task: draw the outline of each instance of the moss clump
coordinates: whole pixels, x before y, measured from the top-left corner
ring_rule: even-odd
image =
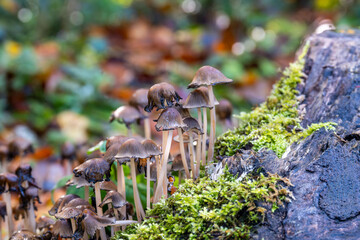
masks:
[[[298,93],[296,87],[302,80],[304,63],[305,63],[304,57],[309,47],[305,47],[303,53],[297,62],[293,63],[285,70],[281,79],[274,87],[272,92],[267,101],[262,104],[249,113],[242,113],[238,116],[239,120],[239,127],[232,131],[228,131],[218,138],[215,144],[215,153],[222,156],[225,155],[229,156],[234,155],[236,151],[250,144],[254,150],[258,151],[262,148],[267,148],[272,150],[276,153],[278,157],[281,157],[289,145],[300,140],[305,138],[321,128],[333,129],[335,124],[330,122],[314,124],[305,129],[300,124],[300,120],[298,112],[298,101],[296,97]]]
[[[289,184],[288,180],[275,175],[264,176],[263,174],[248,176],[240,181],[236,180],[226,169],[225,172],[217,181],[211,180],[207,177],[202,178],[196,181],[187,180],[173,196],[165,200],[163,199],[150,210],[146,213],[150,217],[141,224],[136,224],[128,227],[125,232],[118,232],[113,239],[132,239],[130,240],[152,239],[249,239],[252,231],[252,227],[263,219],[266,209],[259,206],[259,202],[269,202],[273,211],[287,199],[290,193],[283,185]],[[279,184],[282,180],[283,184]]]

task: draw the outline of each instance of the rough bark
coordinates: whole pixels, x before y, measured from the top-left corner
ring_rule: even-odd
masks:
[[[247,167],[257,165],[262,166],[267,171],[288,177],[294,186],[292,189],[295,199],[276,214],[268,214],[264,223],[258,226],[257,233],[254,239],[325,239],[360,239],[360,117],[360,33],[352,34],[343,34],[331,32],[327,32],[310,37],[310,47],[306,60],[304,71],[307,76],[298,88],[300,93],[304,98],[299,107],[305,113],[302,122],[303,127],[313,123],[332,121],[338,123],[336,132],[328,132],[322,129],[299,143],[292,145],[284,155],[282,159],[277,158],[274,152],[263,150],[250,157],[247,166],[234,164],[232,171],[240,173]],[[240,164],[242,158],[249,155],[249,150],[245,150],[232,158]]]

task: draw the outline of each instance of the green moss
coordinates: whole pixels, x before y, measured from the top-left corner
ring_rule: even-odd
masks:
[[[147,211],[148,218],[141,224],[136,224],[128,227],[125,232],[118,232],[113,239],[128,239],[132,240],[151,239],[236,239],[249,239],[252,232],[252,227],[256,224],[263,220],[266,209],[259,206],[259,202],[268,202],[274,211],[288,199],[290,192],[282,186],[289,184],[287,179],[280,178],[276,175],[271,175],[265,176],[261,174],[249,176],[239,181],[229,173],[226,168],[225,172],[217,181],[211,180],[207,177],[201,178],[197,181],[187,180],[173,196],[167,199],[163,199],[150,210]]]
[[[305,47],[303,53],[296,62],[291,64],[284,72],[280,81],[275,85],[271,94],[265,102],[249,113],[242,113],[238,116],[239,120],[239,127],[234,130],[225,133],[216,140],[215,147],[215,153],[222,156],[225,155],[229,156],[234,155],[236,151],[249,144],[257,151],[264,147],[272,150],[280,157],[291,144],[307,137],[319,129],[324,128],[333,130],[335,123],[330,122],[314,124],[305,129],[300,124],[301,121],[297,110],[299,102],[296,97],[298,93],[296,87],[302,80],[304,63],[305,63],[304,57],[309,47]]]

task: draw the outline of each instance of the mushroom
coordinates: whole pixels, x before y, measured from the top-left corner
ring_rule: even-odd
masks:
[[[157,107],[157,110],[161,109],[165,109],[167,107],[171,107],[173,106],[173,102],[179,103],[179,102],[181,98],[175,90],[173,86],[169,83],[163,82],[164,83],[159,83],[154,85],[149,89],[147,97],[148,97],[148,102],[147,106],[145,106],[144,110],[148,112],[151,112],[154,107]]]
[[[78,177],[82,175],[86,177],[84,178],[89,182],[94,184],[95,190],[95,196],[96,200],[97,212],[99,216],[102,216],[103,214],[102,208],[97,205],[101,202],[100,182],[104,181],[103,180],[104,175],[106,175],[106,180],[109,180],[111,167],[110,165],[105,159],[101,158],[95,158],[93,159],[87,160],[87,161],[77,167],[73,170],[75,176]],[[100,230],[101,237],[102,239],[106,239],[106,234],[104,229]]]
[[[154,141],[150,139],[147,139],[142,141],[142,145],[143,145],[148,156],[146,163],[146,175],[149,176],[150,176],[150,158],[153,157],[158,158],[158,156],[162,155],[162,153],[160,148]],[[150,209],[150,177],[148,177],[147,180],[147,208]],[[159,166],[156,166],[156,168],[159,168]],[[158,162],[160,161],[155,161]]]
[[[19,189],[18,184],[18,178],[16,175],[9,173],[2,173],[4,174],[0,174],[0,194],[3,194],[3,200],[5,201],[6,205],[6,209],[8,221],[8,232],[9,234],[13,233],[14,227],[13,217],[11,203],[11,193],[9,192],[18,192]]]
[[[126,201],[121,195],[121,194],[116,191],[109,191],[100,204],[100,207],[102,207],[106,204],[110,203],[112,204],[114,208],[120,208],[126,205],[127,202]]]
[[[144,128],[145,138],[150,139],[151,137],[150,121],[148,117],[148,113],[144,111],[144,109],[146,106],[148,102],[147,96],[149,90],[147,89],[142,88],[137,90],[133,93],[133,94],[129,102],[129,105],[134,107],[136,108],[145,116],[144,121]]]
[[[136,177],[135,162],[135,158],[145,158],[149,157],[144,147],[140,142],[135,139],[129,139],[123,143],[119,149],[118,153],[115,158],[125,159],[123,158],[130,158],[131,177],[132,179],[133,187],[134,199],[137,217],[139,222],[141,222],[141,219],[145,217],[145,213],[141,204],[139,193],[137,187]]]
[[[115,223],[115,219],[106,217],[98,216],[92,211],[88,209],[85,209],[83,212],[84,218],[81,222],[81,224],[83,227],[86,233],[92,238],[97,230],[102,229],[107,226]]]
[[[216,109],[216,113],[219,119],[223,124],[223,129],[225,130],[229,129],[233,127],[232,120],[232,114],[233,108],[231,103],[227,100],[225,99],[221,99],[218,106]]]
[[[41,231],[45,229],[50,230],[52,229],[54,224],[55,224],[56,221],[52,218],[45,216],[41,216],[38,220],[36,225],[39,230]]]
[[[77,198],[81,198],[77,195],[73,194],[69,194],[61,197],[55,202],[53,206],[48,212],[50,216],[55,216],[55,214],[61,211],[64,206],[72,200]]]
[[[210,134],[209,144],[208,157],[208,163],[213,159],[216,124],[216,118],[215,107],[214,105],[215,99],[212,87],[214,85],[221,84],[230,83],[234,80],[229,79],[223,75],[220,71],[210,66],[202,66],[196,73],[192,81],[188,86],[188,88],[197,88],[201,86],[207,86],[209,93],[210,106],[214,106],[214,107],[210,109],[210,117],[211,121]]]
[[[61,159],[62,161],[65,166],[66,175],[68,175],[72,174],[72,164],[73,162],[76,158],[76,151],[75,147],[72,143],[68,142],[65,142],[61,147]]]
[[[10,238],[8,239],[11,240],[25,240],[23,239],[30,240],[35,240],[37,239],[36,235],[32,232],[28,230],[20,230],[12,234]]]
[[[9,159],[13,160],[16,156],[20,156],[21,157],[34,152],[32,144],[27,140],[23,138],[15,138],[14,140],[9,143],[8,148]],[[21,165],[21,160],[20,163]]]
[[[157,202],[160,198],[163,192],[165,196],[167,195],[166,188],[167,163],[171,145],[172,139],[173,131],[176,127],[180,140],[180,149],[187,178],[190,178],[188,167],[185,158],[185,153],[182,135],[182,128],[186,126],[183,122],[180,114],[175,108],[169,108],[164,110],[156,121],[157,123],[155,127],[157,131],[163,131],[163,145],[164,153],[162,162],[162,166],[160,171],[158,184],[157,185],[157,189],[154,196],[154,202]]]
[[[181,154],[177,154],[174,158],[171,167],[171,171],[177,171],[178,173],[179,181],[179,185],[180,187],[181,179],[181,172],[184,171],[184,167],[182,159]],[[188,164],[190,164],[190,157],[187,153],[186,158],[187,165]]]
[[[114,121],[115,119],[120,123],[124,123],[126,126],[128,131],[127,136],[130,137],[132,136],[131,128],[131,124],[140,120],[144,118],[145,116],[140,113],[137,108],[135,108],[131,106],[122,106],[118,108],[113,112],[112,113],[109,120],[110,123]]]
[[[67,220],[63,219],[60,219],[56,221],[53,227],[53,231],[54,235],[58,235],[62,238],[72,238],[73,236],[72,226],[71,225]]]

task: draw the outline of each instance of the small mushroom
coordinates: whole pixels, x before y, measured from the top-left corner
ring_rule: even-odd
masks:
[[[61,211],[64,206],[72,200],[77,198],[81,198],[78,195],[70,194],[59,198],[54,204],[53,206],[48,212],[50,216],[55,216],[55,214]]]
[[[178,173],[179,181],[179,185],[180,187],[181,179],[181,175],[184,170],[184,167],[182,159],[181,154],[177,154],[174,158],[171,167],[171,171],[177,171]],[[187,153],[186,157],[186,161],[190,166],[190,157]]]
[[[157,123],[155,127],[157,131],[163,131],[163,151],[164,153],[162,161],[163,163],[160,171],[159,178],[156,191],[154,195],[154,202],[158,202],[162,194],[167,196],[167,190],[166,192],[167,185],[166,181],[167,173],[167,163],[170,150],[171,146],[173,131],[176,128],[180,137],[180,149],[182,156],[185,168],[186,177],[190,179],[190,174],[186,163],[185,156],[185,152],[183,140],[182,135],[182,128],[186,127],[179,112],[173,108],[167,108],[162,112],[157,120],[156,119]]]
[[[98,216],[92,211],[88,209],[85,209],[83,212],[84,218],[81,222],[81,224],[83,227],[86,233],[91,237],[93,237],[96,231],[96,230],[100,230],[109,225],[115,223],[115,218],[111,218]]]
[[[100,207],[102,207],[106,204],[110,203],[112,204],[114,208],[120,208],[126,205],[127,202],[126,201],[121,195],[121,194],[116,191],[109,191],[106,195],[103,200],[100,204]]]
[[[38,239],[36,235],[32,232],[28,230],[20,230],[12,234],[10,238],[8,239],[11,240],[36,240]]]
[[[213,91],[212,86],[219,84],[224,84],[233,82],[232,80],[226,77],[218,70],[210,66],[202,66],[196,73],[192,81],[188,86],[188,88],[197,88],[201,86],[207,86],[209,91],[210,106],[214,105],[215,98]],[[214,146],[216,126],[216,120],[215,105],[210,111],[211,126],[210,129],[209,147],[208,152],[208,158],[207,162],[210,162],[213,158],[214,150]],[[205,125],[203,127],[205,130]]]
[[[71,238],[73,237],[73,233],[71,224],[66,220],[62,219],[60,219],[56,221],[53,227],[53,231],[54,235],[57,235],[61,237],[62,238]]]
[[[41,231],[45,229],[50,230],[52,229],[54,224],[55,224],[56,221],[52,218],[46,216],[42,216],[38,219],[37,224],[37,229],[39,229]]]
[[[141,219],[145,217],[145,213],[142,207],[137,187],[136,178],[135,162],[135,158],[145,158],[149,157],[144,147],[140,142],[135,139],[130,139],[126,141],[121,145],[121,146],[116,157],[119,158],[130,158],[131,178],[132,178],[133,188],[134,198],[137,216],[138,217],[138,221],[141,222]]]
[[[150,139],[145,139],[147,140],[142,141],[142,145],[143,145],[149,157],[146,162],[146,175],[149,176],[150,174],[150,158],[153,157],[158,158],[158,156],[162,155],[162,153],[160,147],[154,141]],[[150,178],[147,178],[147,208],[150,209]],[[159,166],[156,166],[156,168],[159,168]],[[158,163],[159,161],[160,160],[156,161]]]
[[[84,176],[87,181],[91,183],[95,183],[103,181],[103,178],[105,174],[108,180],[110,177],[110,165],[107,161],[102,158],[93,158],[95,159],[90,159],[86,161],[85,162],[74,169],[73,172],[76,177],[83,176]]]
[[[175,90],[173,86],[169,83],[163,82],[164,83],[159,83],[154,85],[149,89],[147,97],[148,97],[148,102],[147,106],[145,106],[144,110],[148,112],[151,112],[154,107],[157,107],[157,110],[162,109],[173,106],[173,102],[179,103],[179,102],[181,98]]]
[[[117,187],[115,183],[114,182],[110,180],[111,181],[104,181],[100,183],[100,189],[108,191],[117,191]]]
[[[131,134],[131,129],[130,125],[134,123],[135,122],[137,122],[144,118],[145,116],[140,113],[137,108],[135,108],[131,106],[121,106],[113,112],[112,113],[110,117],[110,123],[116,120],[120,123],[121,123],[125,124],[128,130],[128,137],[131,137],[132,133]]]
[[[141,88],[141,89],[136,90],[133,94],[129,102],[129,105],[134,107],[138,109],[146,118],[144,118],[144,126],[145,138],[150,139],[151,137],[150,121],[148,117],[148,113],[144,111],[144,109],[146,106],[148,102],[147,95],[148,97],[148,89]]]
[[[232,120],[232,113],[233,109],[232,105],[228,100],[224,99],[223,99],[221,100],[220,100],[219,104],[216,109],[216,113],[219,119],[223,124],[223,129],[225,130],[229,129],[233,127]]]

